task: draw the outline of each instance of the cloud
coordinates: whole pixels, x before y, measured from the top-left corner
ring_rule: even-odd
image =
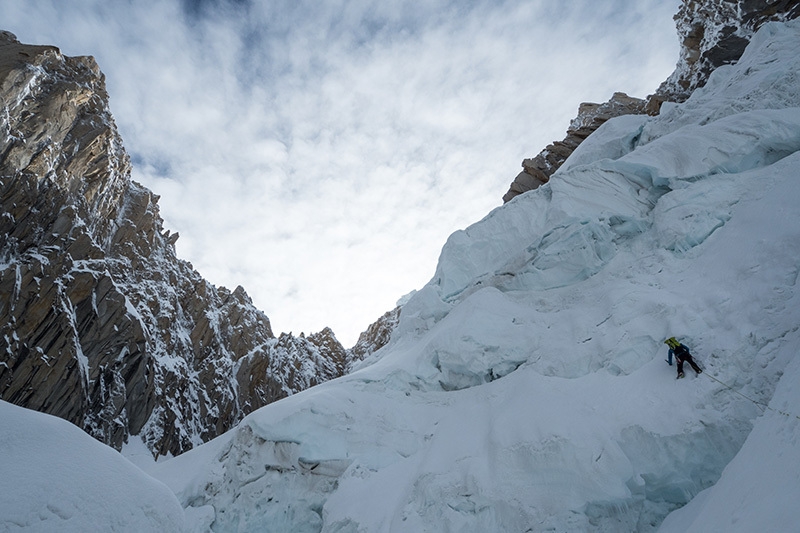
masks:
[[[94,55],[107,77],[112,111],[135,164],[134,177],[161,195],[161,209],[168,228],[181,233],[177,251],[212,282],[231,287],[243,285],[280,331],[311,332],[330,325],[346,345],[404,294],[423,285],[434,272],[437,256],[449,233],[478,220],[499,204],[522,159],[534,155],[549,142],[561,138],[580,101],[605,101],[617,89],[640,97],[652,92],[671,71],[677,58],[677,41],[671,17],[679,2],[576,1],[565,3],[538,1],[474,2],[281,1],[247,2],[203,1],[73,2],[12,0],[0,6],[0,20],[23,41],[58,45],[67,55]]]

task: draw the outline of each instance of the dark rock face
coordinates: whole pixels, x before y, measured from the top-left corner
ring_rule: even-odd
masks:
[[[680,57],[674,72],[658,89],[655,96],[657,102],[666,101],[681,102],[688,98],[695,89],[705,84],[711,72],[720,66],[737,62],[756,30],[768,21],[787,20],[800,16],[800,0],[685,0],[675,17],[681,48]]]
[[[174,246],[177,236],[163,231],[156,195],[130,179],[130,163],[108,108],[103,76],[92,57],[65,58],[55,47],[21,45],[10,33],[1,32],[0,45],[0,225],[0,399],[62,417],[78,425],[103,442],[118,448],[132,435],[141,435],[154,454],[180,453],[227,430],[251,410],[343,373],[349,356],[329,329],[309,337],[273,336],[268,318],[254,306],[241,286],[232,292],[209,284],[186,262],[176,258]]]

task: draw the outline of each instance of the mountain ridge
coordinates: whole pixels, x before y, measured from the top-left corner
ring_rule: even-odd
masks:
[[[229,429],[251,410],[328,379],[342,375],[345,367],[366,354],[354,355],[344,349],[329,329],[309,336],[273,335],[268,317],[255,308],[243,288],[214,287],[174,253],[177,235],[163,229],[157,196],[130,178],[131,163],[111,117],[103,75],[92,57],[64,57],[56,47],[23,45],[8,31],[0,35],[0,90],[5,107],[0,126],[6,134],[0,147],[0,230],[0,290],[10,297],[0,302],[0,399],[67,419],[118,450],[132,435],[141,435],[154,455],[178,454]]]

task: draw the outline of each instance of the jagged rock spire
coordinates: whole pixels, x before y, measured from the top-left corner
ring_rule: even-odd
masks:
[[[227,430],[251,410],[343,373],[349,356],[330,329],[303,339],[284,334],[275,339],[268,318],[255,307],[242,287],[232,291],[208,283],[188,263],[177,258],[174,247],[177,235],[163,229],[156,195],[130,179],[130,162],[110,113],[103,75],[92,57],[64,57],[56,47],[23,45],[9,32],[0,32],[0,128],[4,134],[0,142],[0,294],[0,399],[65,418],[117,449],[132,435],[141,435],[155,455],[178,454]]]

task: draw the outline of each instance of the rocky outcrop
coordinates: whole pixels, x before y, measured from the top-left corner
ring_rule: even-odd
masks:
[[[360,335],[357,342],[351,350],[348,359],[348,372],[360,362],[389,343],[392,334],[398,325],[401,309],[399,304],[395,309],[387,312],[364,331]]]
[[[657,112],[658,105],[664,101],[683,102],[697,88],[705,84],[711,72],[721,65],[733,63],[739,59],[756,30],[769,21],[794,19],[800,15],[800,0],[685,0],[675,17],[681,49],[676,69],[651,98],[650,111]]]
[[[320,332],[306,336],[301,333],[298,337],[284,333],[270,343],[268,352],[270,357],[264,357],[261,349],[244,357],[238,362],[237,378],[247,412],[260,408],[278,397],[284,397],[326,381],[344,375],[349,354],[338,341],[330,328],[325,328]]]
[[[225,431],[253,409],[343,373],[349,356],[329,329],[309,337],[273,336],[268,317],[255,308],[242,287],[233,291],[212,286],[174,252],[175,235],[163,230],[156,195],[130,179],[130,163],[108,108],[103,76],[92,57],[65,58],[55,47],[23,45],[5,31],[0,36],[0,292],[0,399],[70,420],[103,442],[118,448],[132,435],[141,435],[155,455],[178,454]]]
[[[503,197],[503,201],[507,202],[518,195],[537,188],[548,181],[550,177],[564,162],[577,147],[585,139],[605,122],[611,118],[628,114],[643,114],[645,107],[645,100],[631,97],[618,91],[606,102],[601,104],[591,103],[584,103],[580,104],[577,117],[571,122],[564,140],[555,142],[549,145],[536,156],[530,159],[525,159],[522,163],[523,169],[512,182],[508,192]]]
[[[800,0],[684,0],[675,17],[681,48],[679,60],[675,70],[653,95],[649,95],[645,101],[616,92],[609,101],[603,104],[581,104],[577,118],[573,120],[564,140],[554,142],[533,158],[522,161],[523,171],[518,174],[503,198],[504,203],[524,192],[535,189],[545,183],[582,141],[608,119],[627,114],[658,114],[662,103],[666,101],[681,102],[687,99],[695,89],[705,84],[711,72],[720,66],[737,61],[757,29],[766,22],[792,19],[800,16]]]

